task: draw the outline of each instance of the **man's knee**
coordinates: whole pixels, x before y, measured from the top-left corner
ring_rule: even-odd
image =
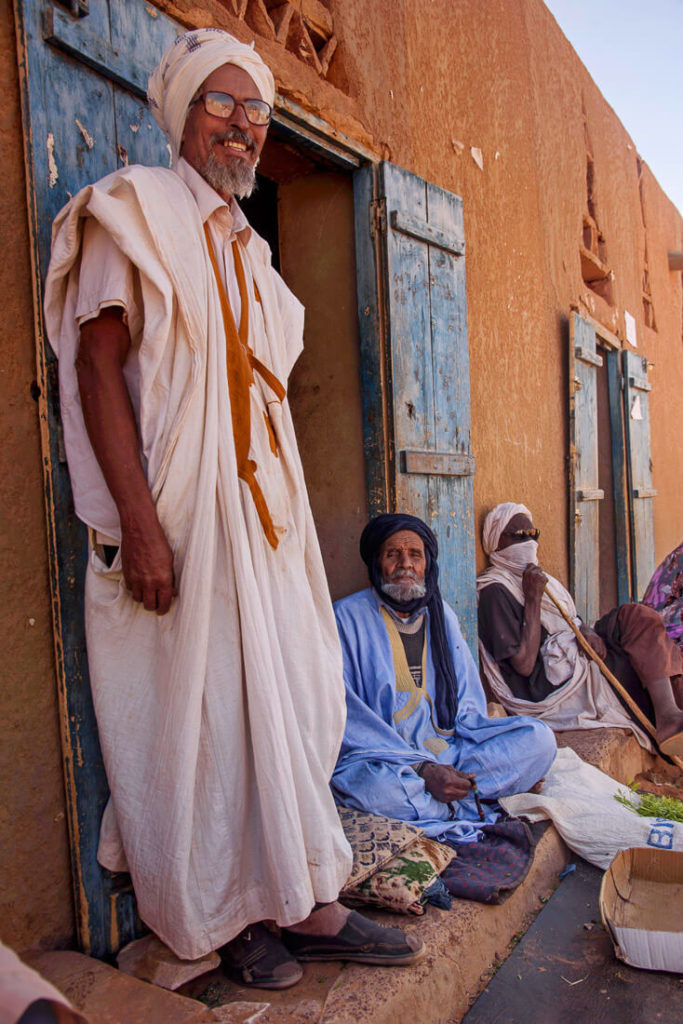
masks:
[[[543,722],[532,718],[529,723],[533,726],[533,736],[530,738],[531,748],[536,756],[540,768],[542,769],[539,777],[545,774],[551,766],[555,758],[557,751],[557,745],[555,735],[552,729]]]
[[[664,630],[664,623],[661,614],[650,606],[638,603],[625,603],[619,607],[617,617],[622,638],[630,632],[635,631],[639,632],[645,629]]]

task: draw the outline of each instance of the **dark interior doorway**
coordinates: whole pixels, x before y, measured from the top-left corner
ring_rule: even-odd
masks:
[[[368,585],[365,571],[358,554],[358,539],[367,519],[368,506],[363,444],[360,349],[357,314],[353,181],[352,174],[327,162],[323,156],[297,148],[292,142],[281,138],[274,123],[263,153],[259,169],[258,191],[241,205],[254,228],[270,243],[275,267],[306,309],[303,352],[290,377],[288,394],[304,469],[308,491],[333,600]]]

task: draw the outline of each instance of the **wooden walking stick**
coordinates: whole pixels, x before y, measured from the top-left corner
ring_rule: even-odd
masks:
[[[655,745],[659,748],[655,727],[634,700],[623,685],[614,675],[594,650],[562,606],[548,588],[546,583],[545,591],[575,635],[580,645],[586,653],[598,666],[603,676],[631,710],[638,721],[654,741]],[[683,759],[672,754],[664,754],[678,767],[683,769]]]

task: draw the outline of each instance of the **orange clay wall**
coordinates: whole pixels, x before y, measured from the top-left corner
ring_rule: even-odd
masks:
[[[73,919],[54,669],[52,619],[49,591],[40,442],[36,403],[30,394],[36,368],[21,121],[19,107],[16,54],[11,5],[0,6],[0,134],[3,180],[0,196],[0,292],[2,311],[0,382],[0,594],[0,878],[0,939],[19,948],[67,946],[73,939]]]
[[[683,220],[644,164],[641,168],[633,143],[540,0],[331,0],[325,4],[338,44],[327,78],[277,41],[256,35],[258,49],[273,67],[279,91],[383,157],[464,197],[466,234],[473,443],[476,458],[475,499],[477,523],[494,503],[512,499],[528,503],[543,531],[543,563],[560,578],[567,579],[567,324],[571,308],[590,313],[623,340],[625,309],[635,316],[640,350],[653,364],[651,405],[656,557],[659,561],[683,536],[683,460],[679,413],[683,368],[681,272],[668,271],[667,252],[683,249]],[[11,15],[4,4],[0,17],[1,135],[4,154],[0,225],[0,251],[13,255],[0,263],[3,312],[1,499],[3,548],[0,638],[4,666],[0,729],[0,936],[19,947],[68,945],[73,933],[57,724],[37,412],[29,391],[34,372],[32,305],[15,48]],[[585,286],[578,252],[587,208],[587,151],[592,159],[592,199],[613,277],[610,303]],[[236,16],[232,0],[178,0],[156,4],[189,26],[216,24],[250,42],[255,29]],[[645,250],[656,331],[645,325],[642,291]],[[298,7],[316,10],[316,0],[302,0]]]

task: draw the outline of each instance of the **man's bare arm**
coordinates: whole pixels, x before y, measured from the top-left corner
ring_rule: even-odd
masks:
[[[540,648],[541,638],[541,624],[540,619],[542,595],[548,578],[539,566],[529,564],[524,572],[522,580],[522,587],[525,599],[524,614],[520,644],[517,653],[509,658],[510,663],[516,672],[525,677],[530,676],[536,662]]]
[[[121,555],[124,578],[135,600],[161,615],[167,612],[176,593],[173,575],[173,554],[158,519],[141,463],[135,418],[123,373],[123,367],[131,345],[130,335],[119,307],[107,307],[94,319],[81,326],[79,351],[76,363],[83,414],[90,441],[119,514],[122,533]]]

